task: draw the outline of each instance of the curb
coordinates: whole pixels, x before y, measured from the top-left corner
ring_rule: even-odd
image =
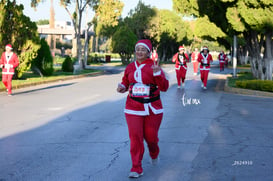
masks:
[[[225,82],[224,91],[226,92],[238,94],[248,95],[255,96],[264,97],[268,97],[272,98],[273,97],[273,93],[269,92],[254,90],[246,89],[231,87],[228,86],[228,77],[229,77],[228,75]]]
[[[65,77],[59,79],[51,80],[39,81],[41,82],[27,83],[23,84],[14,86],[12,88],[13,90],[23,88],[34,86],[50,83],[61,81],[71,80],[75,79],[82,78],[90,76],[94,76],[103,75],[104,73],[104,71],[98,71],[100,72],[89,73],[78,75],[73,75]],[[5,92],[6,90],[7,89],[4,88],[0,89],[0,92]]]

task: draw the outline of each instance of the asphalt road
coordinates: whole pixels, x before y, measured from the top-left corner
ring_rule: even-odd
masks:
[[[116,92],[116,87],[122,76],[122,68],[115,68],[107,67],[105,75],[26,88],[14,91],[14,96],[8,97],[4,93],[0,93],[0,181],[40,181],[126,181],[131,165],[128,132],[123,112],[126,94],[120,94]],[[145,181],[238,181],[254,181],[258,180],[273,181],[273,121],[272,116],[273,98],[266,98],[231,94],[223,92],[224,75],[233,71],[227,69],[220,74],[219,68],[213,68],[209,76],[208,90],[201,90],[199,76],[193,76],[191,64],[188,71],[185,89],[177,89],[174,66],[168,65],[163,67],[170,81],[170,88],[166,93],[162,93],[162,99],[165,111],[159,134],[160,156],[160,163],[156,166],[152,166],[149,162],[149,155],[146,149],[143,161],[144,176],[136,180]]]

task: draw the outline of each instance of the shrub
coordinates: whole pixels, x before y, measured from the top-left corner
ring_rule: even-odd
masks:
[[[53,66],[53,57],[52,57],[50,49],[45,39],[41,39],[40,42],[40,48],[37,53],[38,53],[37,57],[33,60],[32,68],[38,68],[41,72],[43,75],[48,76],[52,75],[54,71]]]
[[[258,90],[262,91],[273,92],[273,81],[267,80],[244,80],[242,81],[236,81],[236,87],[247,89]]]
[[[62,71],[65,72],[73,72],[74,68],[73,66],[73,62],[70,56],[66,56],[66,57],[62,65]]]

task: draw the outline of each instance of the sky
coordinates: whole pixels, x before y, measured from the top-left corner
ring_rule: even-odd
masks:
[[[37,21],[43,19],[49,19],[50,1],[51,0],[44,0],[45,2],[39,4],[36,11],[32,8],[30,6],[30,0],[17,0],[17,3],[23,4],[25,9],[24,10],[24,14],[30,17],[32,21]],[[143,4],[150,5],[159,9],[167,9],[172,10],[172,0],[142,0]],[[70,18],[64,8],[59,5],[59,0],[54,0],[55,20],[58,21],[70,21]],[[123,10],[122,17],[126,17],[128,13],[130,10],[135,8],[138,2],[138,0],[122,0],[120,1],[124,2],[124,6]],[[90,11],[89,14],[90,19],[91,19],[93,15]]]

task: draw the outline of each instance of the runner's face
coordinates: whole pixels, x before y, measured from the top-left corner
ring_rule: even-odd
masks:
[[[181,55],[184,51],[184,49],[180,49],[179,52]]]
[[[149,55],[149,53],[147,49],[147,48],[142,45],[138,45],[140,46],[137,46],[136,51],[136,59],[141,62],[147,59]]]
[[[11,49],[9,48],[5,48],[6,52],[10,53],[11,51]]]

